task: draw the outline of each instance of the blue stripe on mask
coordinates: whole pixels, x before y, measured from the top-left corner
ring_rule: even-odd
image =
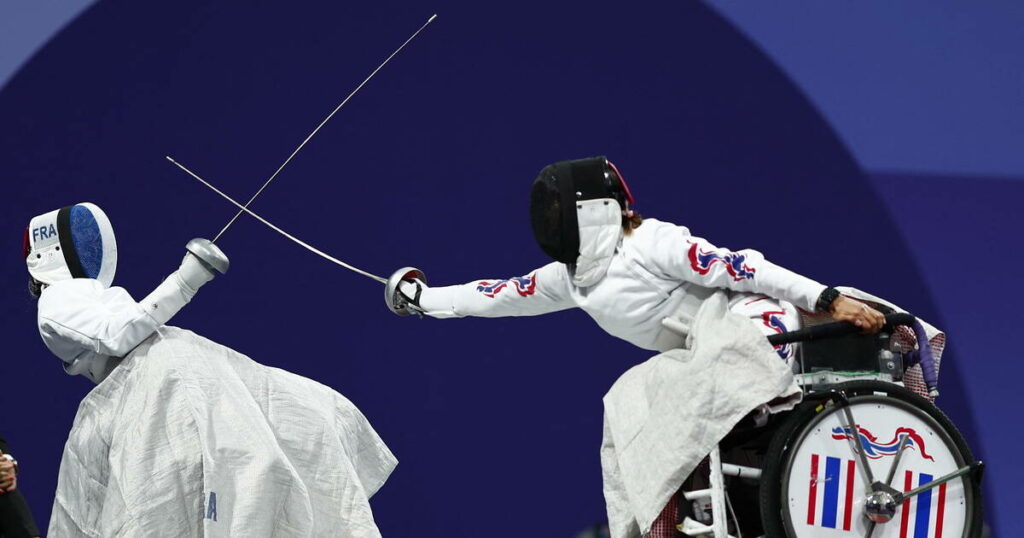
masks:
[[[98,278],[103,260],[103,241],[98,224],[93,214],[87,207],[77,205],[71,208],[70,217],[70,225],[73,245],[77,253],[83,270],[89,278]]]

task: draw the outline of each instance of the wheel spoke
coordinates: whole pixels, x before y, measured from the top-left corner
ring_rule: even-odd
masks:
[[[842,408],[850,430],[853,434],[854,439],[851,441],[854,451],[858,456],[859,462],[867,484],[869,489],[873,486],[874,482],[873,474],[866,455],[860,433],[853,416],[848,402],[845,402]]]
[[[908,434],[904,434],[902,438],[893,462],[890,468],[884,485],[891,486],[899,465],[904,449],[906,446],[910,437]]]
[[[975,462],[956,470],[944,476],[901,494],[897,501],[900,502],[908,498],[913,497],[923,492],[949,481],[966,475],[973,471],[981,462]]]

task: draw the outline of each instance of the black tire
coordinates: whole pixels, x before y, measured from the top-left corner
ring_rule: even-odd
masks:
[[[782,501],[785,496],[783,489],[788,477],[783,476],[793,455],[795,442],[808,424],[821,412],[831,408],[821,404],[828,400],[816,399],[814,394],[792,411],[775,433],[763,460],[760,494],[760,512],[766,538],[787,538],[787,512],[784,508]],[[876,381],[853,381],[833,386],[829,389],[844,392],[849,399],[881,393],[914,406],[936,421],[953,442],[965,465],[975,461],[961,433],[943,412],[928,400],[907,389],[894,384]],[[982,497],[979,480],[969,479],[969,498],[972,502],[965,530],[965,538],[973,538],[981,535],[982,523]]]

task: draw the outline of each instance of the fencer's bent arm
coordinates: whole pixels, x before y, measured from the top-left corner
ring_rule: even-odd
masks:
[[[214,269],[196,255],[186,254],[180,267],[164,280],[157,288],[138,303],[122,288],[114,287],[107,289],[97,280],[80,278],[55,282],[44,290],[39,300],[38,321],[41,335],[48,348],[66,363],[93,355],[122,358],[164,324],[193,298],[198,288],[213,278]],[[217,250],[223,261],[226,269],[226,258]]]
[[[816,301],[826,286],[768,261],[760,252],[748,249],[735,251],[717,247],[703,238],[692,236],[687,228],[664,223],[653,237],[654,248],[648,249],[653,264],[667,276],[678,278],[706,287],[731,289],[737,291],[758,293],[789,302],[804,310],[813,312],[816,308]]]
[[[468,316],[485,317],[530,316],[568,309],[577,306],[570,295],[568,278],[564,264],[553,262],[525,276],[506,279],[479,280],[459,285],[425,288],[420,298],[420,306],[428,316],[439,318],[462,317]]]
[[[38,321],[41,335],[48,348],[66,363],[70,363],[84,354],[95,354],[112,357],[123,357],[157,329],[162,324],[151,315],[122,288],[116,287],[106,289],[98,281],[90,279],[73,279],[54,283],[46,288],[39,300]]]

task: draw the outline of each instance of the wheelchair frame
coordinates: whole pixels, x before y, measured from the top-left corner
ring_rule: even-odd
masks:
[[[711,523],[701,523],[687,516],[675,528],[686,537],[737,538],[727,532],[729,512],[733,512],[726,495],[725,476],[761,480],[762,469],[723,462],[719,442],[709,454],[709,488],[678,492],[689,502],[709,498],[711,506]],[[885,507],[899,506],[904,500],[960,477],[971,475],[971,479],[979,484],[984,465],[981,461],[974,461],[946,475],[906,492],[900,492],[891,487],[892,475],[883,483],[872,476],[861,436],[856,434],[849,442],[858,459],[861,469],[870,485],[865,504],[865,515],[869,518],[868,537],[873,533],[876,523],[892,517]],[[920,322],[910,314],[888,314],[884,331],[892,332],[899,326],[908,326],[913,328],[918,341],[918,355],[931,398],[938,396],[936,367]],[[859,332],[859,328],[847,322],[834,322],[768,337],[769,342],[774,345],[842,337]],[[843,415],[844,425],[854,431],[856,424],[847,397],[843,392],[834,390],[811,392],[811,400],[831,400]],[[804,373],[797,381],[806,391],[810,386],[833,385],[828,380],[837,381],[823,372]],[[895,384],[891,374],[881,372],[861,374],[847,377],[842,372],[836,373],[845,381],[860,379]],[[898,466],[909,437],[903,435],[889,474],[893,473]],[[767,420],[767,407],[763,405],[755,413]],[[883,363],[892,356],[882,356]],[[736,532],[740,533],[738,522]]]

